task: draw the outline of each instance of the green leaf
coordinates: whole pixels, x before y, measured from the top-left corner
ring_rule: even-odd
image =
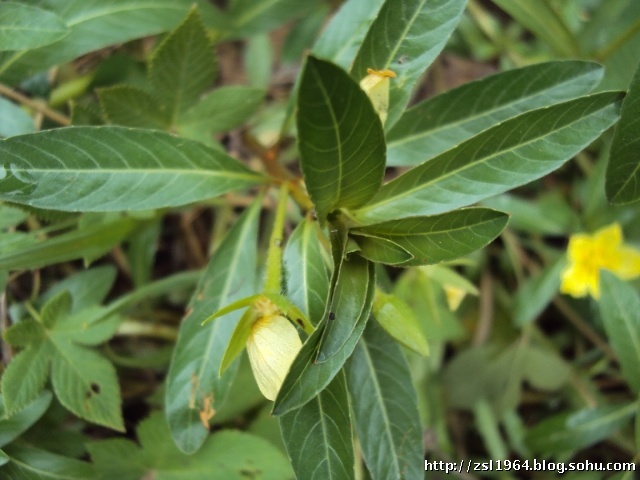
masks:
[[[633,287],[609,272],[601,271],[600,278],[601,297],[599,303],[601,316],[608,338],[620,364],[622,372],[630,386],[636,393],[640,392],[640,348],[640,298]]]
[[[526,28],[532,32],[542,40],[552,47],[557,54],[566,57],[580,57],[581,53],[577,41],[561,17],[546,0],[491,0]]]
[[[342,207],[351,208],[363,205],[379,190],[384,173],[385,153],[384,135],[380,121],[367,96],[346,72],[332,64],[309,56],[303,71],[298,98],[297,123],[301,164],[307,188],[318,212],[318,216],[322,221],[331,211]]]
[[[409,367],[399,347],[382,329],[376,322],[370,322],[361,341],[347,365],[347,379],[353,405],[356,428],[366,464],[373,478],[416,479],[424,478],[423,464],[424,454],[422,431],[417,405],[417,396],[413,386]]]
[[[391,80],[389,93],[390,97],[388,116],[385,125],[387,130],[398,120],[409,101],[413,89],[424,72],[444,47],[447,41],[457,24],[466,4],[466,0],[387,0],[370,27],[354,61],[351,70],[352,75],[358,82],[366,76],[368,67],[377,70],[391,69],[397,74],[397,78]]]
[[[391,265],[401,264],[413,259],[413,255],[404,248],[391,240],[371,235],[352,235],[352,238],[356,241],[359,248],[358,252],[365,258],[373,262],[381,263]]]
[[[334,300],[329,300],[333,310],[329,310],[316,329],[307,339],[291,366],[275,401],[273,415],[280,415],[302,406],[312,399],[327,386],[338,373],[355,348],[369,317],[375,286],[375,271],[372,264],[352,254],[349,260],[345,260],[342,266],[344,270],[337,282],[333,294]],[[329,322],[343,324],[331,327],[327,341],[326,358],[323,362],[315,362],[324,334]],[[335,318],[330,320],[332,312]],[[340,348],[334,352],[336,345]],[[346,296],[353,295],[353,299]]]
[[[116,268],[112,265],[105,265],[78,272],[56,283],[41,296],[38,304],[52,298],[60,292],[67,290],[71,295],[73,304],[71,309],[71,313],[77,313],[85,309],[99,304],[103,302],[111,289],[116,278],[117,272]]]
[[[248,308],[242,316],[240,320],[237,324],[226,348],[222,359],[220,362],[220,366],[218,376],[222,376],[226,370],[241,353],[245,349],[247,341],[251,332],[251,327],[258,317],[254,308]]]
[[[0,6],[0,50],[23,50],[32,49],[53,43],[62,38],[68,33],[68,29],[63,20],[54,13],[38,8],[18,3],[4,2]]]
[[[426,356],[429,354],[429,347],[423,331],[413,310],[402,300],[397,295],[391,294],[387,294],[377,289],[373,302],[372,311],[373,316],[389,335],[406,347],[411,349],[421,355]]]
[[[55,14],[59,15],[69,28],[69,33],[65,37],[53,44],[32,50],[0,54],[0,80],[6,83],[12,84],[53,66],[67,62],[87,53],[111,45],[124,43],[131,40],[156,34],[173,28],[186,14],[193,1],[189,0],[121,0],[115,4],[108,2],[80,0],[68,0],[62,3],[55,0],[44,0],[38,5]]]
[[[58,340],[54,335],[54,342],[57,348],[57,354],[53,356],[52,369],[52,382],[55,393],[62,405],[76,415],[89,421],[120,431],[125,431],[120,406],[121,402],[118,381],[115,369],[111,363],[99,354],[89,349],[77,346],[69,341],[65,342],[62,338]]]
[[[482,208],[469,208],[438,215],[422,217],[412,217],[356,228],[351,231],[355,234],[362,233],[389,239],[410,253],[414,258],[405,262],[401,266],[411,266],[437,263],[452,260],[466,255],[485,246],[499,235],[508,222],[508,215],[498,211]]]
[[[557,168],[584,148],[616,121],[622,97],[618,92],[607,92],[584,97],[525,113],[495,126],[407,172],[382,187],[369,204],[354,213],[358,220],[370,223],[408,216],[436,214],[455,208],[468,205],[539,178]]]
[[[561,273],[566,264],[564,258],[561,258],[552,264],[544,268],[544,270],[526,281],[518,290],[514,297],[513,312],[513,320],[514,324],[521,327],[533,321],[548,305],[559,289],[561,280]]]
[[[638,132],[638,123],[640,116],[640,66],[639,64],[622,106],[620,120],[617,124],[610,152],[610,158],[607,170],[605,186],[607,197],[612,204],[628,204],[640,200],[640,136]]]
[[[1,467],[6,464],[10,461],[10,458],[4,451],[0,450],[0,467]]]
[[[267,89],[271,81],[273,66],[273,47],[271,43],[271,38],[267,33],[255,35],[247,39],[244,57],[244,63],[245,73],[251,86]]]
[[[16,355],[5,369],[1,380],[2,392],[6,415],[11,416],[34,401],[42,391],[49,374],[52,352],[51,348],[47,348],[47,344],[40,342],[27,348]]]
[[[333,17],[316,42],[312,49],[314,55],[331,61],[346,70],[350,68],[357,52],[371,24],[378,14],[385,0],[347,0]]]
[[[139,425],[137,431],[141,447],[129,440],[119,439],[102,440],[89,444],[88,449],[99,473],[98,478],[105,480],[120,479],[131,480],[149,477],[159,480],[241,480],[249,478],[264,480],[292,480],[293,475],[286,459],[280,451],[265,440],[240,431],[226,430],[216,433],[208,438],[200,451],[192,455],[187,455],[178,450],[172,441],[170,432],[162,415],[158,413],[154,413]]]
[[[0,98],[0,137],[7,137],[29,133],[32,133],[36,131],[34,120],[26,111],[17,105],[3,98]]]
[[[526,443],[535,453],[548,454],[557,454],[561,452],[578,450],[587,447],[605,439],[624,425],[628,424],[635,413],[638,404],[634,402],[629,404],[606,405],[590,409],[586,409],[571,413],[564,413],[547,419],[530,429],[526,437]]]
[[[0,153],[5,163],[0,169],[0,199],[44,208],[68,211],[96,211],[143,210],[181,205],[214,197],[230,190],[248,187],[260,182],[263,178],[229,156],[198,143],[173,136],[166,133],[117,127],[69,127],[9,138],[0,142]]]
[[[36,480],[48,479],[53,480],[84,480],[97,477],[93,465],[73,458],[69,458],[30,446],[13,444],[4,447],[4,453],[10,457],[10,462],[0,468],[0,475],[7,479]]]
[[[126,217],[104,224],[100,224],[76,230],[53,237],[36,244],[32,245],[0,255],[0,269],[12,270],[17,269],[32,269],[80,258],[89,257],[96,258],[104,254],[133,232],[137,223],[131,218]]]
[[[587,93],[594,88],[602,78],[603,70],[599,64],[577,61],[558,61],[534,65],[499,73],[467,84],[431,98],[407,110],[388,133],[388,166],[410,166],[419,164],[447,150],[502,121],[533,109],[545,107]]]
[[[168,375],[166,391],[166,414],[173,438],[180,450],[186,453],[192,453],[198,450],[208,435],[208,430],[200,420],[199,412],[204,406],[205,399],[209,398],[214,409],[218,408],[224,400],[238,366],[229,368],[222,377],[218,378],[218,374],[225,349],[240,318],[242,312],[237,311],[204,326],[200,323],[211,314],[229,303],[257,292],[256,256],[257,234],[261,197],[255,202],[238,220],[213,255],[190,302],[188,312],[181,325],[178,339]]]
[[[200,96],[213,82],[216,72],[216,65],[212,45],[197,10],[193,9],[183,23],[175,30],[168,35],[156,50],[151,59],[149,69],[149,80],[156,96],[168,109],[167,113],[172,122],[176,121],[179,115],[195,104]]]
[[[37,399],[24,408],[13,414],[10,418],[6,418],[4,414],[2,402],[2,397],[0,397],[0,427],[0,447],[3,447],[11,442],[27,430],[37,421],[42,417],[51,403],[52,395],[50,392],[46,391],[41,393]]]
[[[297,0],[263,0],[259,2],[252,0],[232,0],[230,4],[228,15],[229,24],[227,28],[232,38],[237,38],[254,35],[265,32],[267,32],[291,19],[304,14],[310,10],[319,1],[315,0],[301,2]]]
[[[177,127],[178,131],[187,137],[191,131],[205,131],[210,133],[226,132],[243,124],[259,107],[266,93],[265,89],[241,86],[226,86],[217,89],[204,97],[192,108],[179,117]]]
[[[304,312],[314,325],[320,322],[323,315],[328,294],[328,278],[326,265],[319,236],[322,234],[315,221],[306,218],[296,228],[291,235],[285,248],[283,257],[286,274],[287,297]]]
[[[375,288],[371,286],[375,283],[375,270],[372,263],[355,254],[343,260],[338,276],[326,313],[327,317],[316,357],[316,363],[324,363],[333,357],[342,355],[344,349],[352,349],[365,328],[371,310]]]
[[[349,402],[344,374],[340,372],[329,385],[313,399],[300,408],[279,417],[279,421],[283,439],[297,477],[312,480],[344,480],[354,479],[354,456],[351,421],[349,409]]]
[[[167,111],[162,109],[157,100],[141,89],[135,87],[124,85],[112,87],[98,90],[99,98],[106,117],[111,124],[134,127],[149,128],[163,130],[167,130],[170,125],[170,119]]]

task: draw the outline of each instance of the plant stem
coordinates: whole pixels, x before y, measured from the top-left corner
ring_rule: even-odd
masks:
[[[70,119],[66,116],[49,108],[43,103],[32,99],[18,92],[3,84],[0,84],[0,94],[32,109],[35,111],[44,115],[53,121],[62,125],[67,126],[71,125]]]

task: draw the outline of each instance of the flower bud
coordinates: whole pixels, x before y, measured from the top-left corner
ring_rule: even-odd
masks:
[[[389,106],[389,98],[390,78],[395,78],[396,74],[390,70],[379,70],[367,69],[368,75],[361,80],[360,87],[366,92],[370,99],[374,108],[378,114],[383,125],[385,123]]]
[[[247,340],[246,347],[253,373],[262,394],[269,400],[274,400],[294,359],[302,346],[296,329],[287,318],[279,315],[265,315],[252,325],[250,334]]]

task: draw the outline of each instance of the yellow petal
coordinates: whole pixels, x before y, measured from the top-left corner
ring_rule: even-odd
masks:
[[[448,306],[451,311],[456,311],[464,298],[467,292],[463,289],[451,284],[445,284],[444,288],[446,299]]]
[[[619,253],[621,261],[618,267],[612,271],[622,279],[629,280],[640,276],[640,252],[639,250],[629,247],[624,246],[619,249]]]
[[[273,316],[266,316],[256,321],[253,326],[246,344],[247,351],[254,376],[260,390],[264,396],[270,400],[274,400],[294,359],[299,351],[302,345],[295,327],[284,317],[277,315]]]

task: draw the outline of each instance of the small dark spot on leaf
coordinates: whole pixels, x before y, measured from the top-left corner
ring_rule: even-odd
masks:
[[[335,320],[335,314],[332,312],[330,312],[329,315],[329,320]]]
[[[302,319],[298,318],[297,317],[296,322],[300,327],[304,327],[304,323],[303,323]]]
[[[90,387],[92,392],[95,394],[99,394],[101,390],[99,385],[96,383],[92,383]]]
[[[258,469],[252,469],[244,468],[240,470],[240,473],[243,478],[251,478],[249,479],[259,478],[262,472]]]

